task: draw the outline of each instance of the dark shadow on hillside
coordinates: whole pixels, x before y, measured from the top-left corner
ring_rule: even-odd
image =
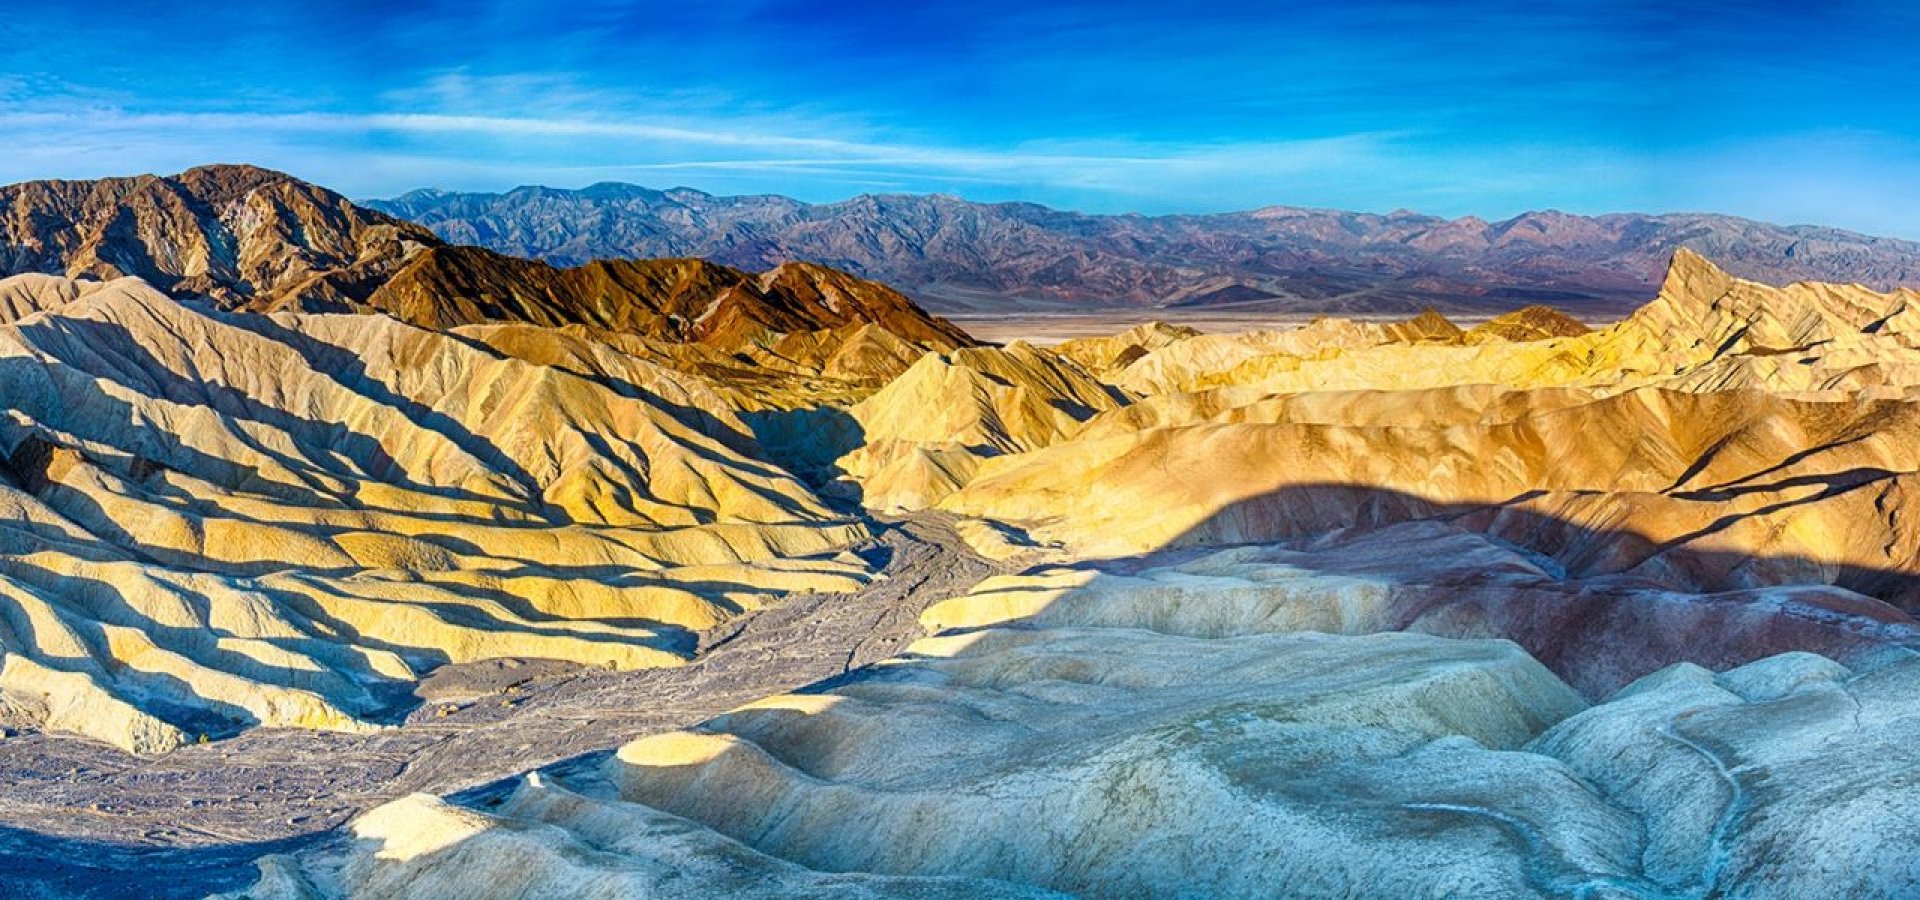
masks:
[[[198,900],[213,892],[235,891],[255,881],[254,860],[266,854],[297,852],[332,838],[324,833],[266,842],[235,843],[186,848],[135,846],[61,837],[0,825],[0,895],[12,898],[60,898],[64,900]]]
[[[754,432],[758,442],[772,461],[801,479],[828,499],[857,510],[861,499],[858,485],[843,477],[847,474],[835,464],[839,458],[864,445],[866,438],[863,426],[846,409],[830,406],[766,410],[743,413],[742,418]]]
[[[536,362],[502,350],[481,340],[453,331],[438,332],[442,337],[459,342],[475,351],[496,359],[511,359],[533,366],[551,368],[600,385],[624,397],[639,400],[663,411],[691,429],[712,439],[750,461],[761,459],[762,450],[750,435],[744,435],[731,425],[708,410],[670,400],[658,392],[599,369],[573,365],[569,359],[549,359]],[[663,370],[678,373],[673,367],[627,351],[618,347],[611,347],[615,353]]]
[[[1421,631],[1452,637],[1496,637],[1514,640],[1594,700],[1640,676],[1681,661],[1721,670],[1779,653],[1802,649],[1853,664],[1908,647],[1920,649],[1920,561],[1908,566],[1845,565],[1793,554],[1736,552],[1701,545],[1743,519],[1704,503],[1697,512],[1706,520],[1677,539],[1658,540],[1627,523],[1601,527],[1538,509],[1543,492],[1530,492],[1503,503],[1448,503],[1384,487],[1308,482],[1230,504],[1148,554],[1080,562],[1067,567],[1117,576],[1189,562],[1231,546],[1272,545],[1286,563],[1303,571],[1380,583],[1387,598],[1370,620],[1322,621],[1316,630]],[[1798,507],[1882,482],[1889,473],[1852,471],[1796,482],[1819,489],[1748,514],[1791,517]],[[1071,621],[1071,611],[1043,608],[1035,617]],[[1136,627],[1159,627],[1144,617]]]
[[[1149,554],[1074,565],[1113,575],[1188,561],[1223,547],[1272,543],[1301,571],[1380,585],[1382,601],[1344,620],[1314,619],[1307,624],[1322,630],[1419,631],[1452,637],[1513,639],[1595,700],[1647,672],[1684,660],[1719,670],[1783,651],[1806,650],[1853,662],[1920,643],[1920,627],[1906,611],[1920,608],[1920,567],[1837,566],[1801,556],[1743,554],[1694,545],[1735,525],[1737,516],[1706,517],[1678,538],[1659,540],[1629,526],[1603,527],[1550,514],[1530,505],[1537,493],[1494,504],[1459,504],[1366,485],[1309,482],[1233,503]],[[211,887],[202,873],[241,872],[233,886],[246,883],[249,859],[309,840],[223,847],[206,851],[140,851],[0,829],[0,877],[34,864],[22,883],[62,886],[61,897],[175,896],[147,885],[147,873],[193,889],[177,895],[198,897]],[[820,485],[842,476],[833,462],[865,440],[860,427],[843,409],[824,408],[748,414],[759,443],[778,464]],[[1892,476],[1884,471],[1863,469],[1766,485],[1726,485],[1672,496],[1717,505],[1747,492],[1798,486],[1812,491],[1749,515],[1791,516],[1802,506],[1870,487]],[[1110,616],[1098,624],[1201,631],[1202,623],[1182,625],[1177,615]],[[137,893],[113,893],[125,880],[106,885],[104,873],[142,872]],[[802,689],[816,693],[875,675],[858,670]],[[1058,601],[1034,614],[1038,619],[1079,614]],[[1300,624],[1249,612],[1251,627]],[[205,401],[213,406],[244,404],[244,396]],[[295,420],[283,427],[326,428],[326,424]],[[1331,604],[1327,598],[1307,597],[1303,605]],[[519,616],[529,611],[496,597]],[[342,622],[329,625],[358,640]]]
[[[1836,567],[1801,557],[1728,553],[1655,541],[1631,527],[1593,527],[1529,507],[1538,493],[1495,504],[1446,503],[1391,489],[1345,484],[1300,484],[1225,507],[1150,554],[1072,564],[1103,579],[1191,561],[1235,546],[1314,576],[1378,586],[1376,602],[1303,591],[1294,608],[1248,603],[1241,621],[1247,631],[1323,630],[1362,633],[1405,630],[1468,639],[1507,638],[1519,644],[1595,701],[1647,672],[1684,661],[1720,670],[1792,649],[1815,652],[1858,666],[1920,644],[1920,622],[1890,604],[1866,595],[1876,589],[1907,597],[1920,575],[1904,568]],[[1200,594],[1185,600],[1188,608],[1123,610],[1056,599],[1025,620],[985,626],[1023,628],[1065,625],[1138,628],[1216,637],[1222,618],[1201,603],[1227,604],[1231,599]],[[816,694],[870,679],[913,677],[897,666],[859,669],[797,689]],[[515,776],[450,795],[451,801],[484,811],[518,782]],[[608,760],[608,751],[594,751],[544,768],[552,774],[587,776]],[[1828,487],[1841,493],[1877,482],[1861,473],[1841,474]]]
[[[1053,598],[1023,619],[978,626],[1021,629],[1050,627],[1141,629],[1202,637],[1303,630],[1355,633],[1410,631],[1463,639],[1505,638],[1516,642],[1596,702],[1639,676],[1684,661],[1719,671],[1778,653],[1808,650],[1862,669],[1920,648],[1920,625],[1907,613],[1862,591],[1891,591],[1890,598],[1910,597],[1919,573],[1904,567],[1838,566],[1791,554],[1745,554],[1653,539],[1629,525],[1598,527],[1529,507],[1536,493],[1493,504],[1439,502],[1396,490],[1348,484],[1300,484],[1224,508],[1150,554],[1066,565],[1118,582],[1125,572],[1190,563],[1223,551],[1239,551],[1250,562],[1293,567],[1295,596],[1234,597],[1230,591],[1196,592],[1167,603],[1130,608],[1112,598]],[[713,729],[746,736],[719,749],[719,756],[639,765],[675,771],[669,778],[750,779],[769,758],[804,775],[817,775],[780,749],[798,747],[805,757],[821,746],[798,720],[822,714],[802,706],[769,705],[746,714],[761,722],[792,719],[795,724],[741,729],[722,724]],[[889,683],[937,692],[941,677],[908,664],[855,669],[796,690],[817,695],[861,683]],[[753,846],[756,833],[746,819],[674,808],[666,791],[628,797],[660,805]],[[1038,692],[1077,678],[1072,669],[1016,665],[994,689],[1018,691],[1029,678]],[[1884,478],[1856,470],[1809,483],[1814,501],[1871,485]],[[450,796],[451,801],[486,812],[518,781],[511,778]],[[563,761],[542,771],[590,779],[609,759],[604,750]],[[903,774],[941,760],[910,747],[890,764]],[[807,865],[810,845],[774,841],[759,848]],[[917,700],[906,700],[898,725],[914,724]],[[1708,509],[1700,534],[1728,527]],[[888,703],[854,691],[854,703]],[[1791,515],[1796,507],[1782,503],[1772,515]]]
[[[256,422],[290,435],[306,447],[321,448],[353,462],[354,469],[338,468],[325,458],[293,458],[235,432],[249,447],[296,473],[317,469],[338,477],[368,477],[421,493],[465,500],[465,495],[455,489],[417,482],[400,469],[378,440],[341,424],[308,419],[270,405],[238,389],[205,378],[179,377],[152,355],[132,332],[119,323],[55,316],[18,326],[27,336],[42,330],[52,335],[35,342],[93,354],[91,365],[81,366],[66,360],[41,361],[24,358],[7,361],[16,367],[44,367],[62,391],[85,391],[68,403],[85,404],[89,410],[109,409],[113,421],[126,420],[125,432],[137,438],[143,430],[130,405],[101,391],[91,380],[104,379],[133,392],[187,406],[205,407],[223,416]],[[551,517],[559,513],[540,504],[540,491],[529,474],[494,445],[445,415],[393,392],[385,384],[366,375],[364,362],[346,351],[288,332],[264,316],[234,316],[301,354],[308,366],[372,403],[392,409],[414,424],[437,434],[509,479],[525,494],[521,499],[528,511]],[[206,457],[174,441],[152,448],[155,460],[181,453],[190,457],[176,467],[234,489],[261,486],[242,481],[234,465]],[[328,496],[332,501],[345,503],[348,499]]]

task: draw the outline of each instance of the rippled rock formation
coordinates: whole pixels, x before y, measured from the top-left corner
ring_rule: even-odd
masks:
[[[54,759],[74,732],[144,755],[247,733],[141,766],[244,746],[337,747],[406,768],[416,760],[382,747],[428,680],[469,700],[551,676],[541,715],[519,720],[514,693],[403,788],[365,787],[350,825],[263,863],[252,897],[799,896],[1896,896],[1920,892],[1913,769],[1920,764],[1920,539],[1912,529],[1920,334],[1910,292],[1745,282],[1683,252],[1658,297],[1624,322],[1594,331],[1537,308],[1466,332],[1436,313],[1389,324],[1325,319],[1299,329],[1224,336],[1159,325],[1057,347],[980,347],[899,297],[835,272],[797,264],[759,277],[684,259],[557,269],[434,245],[381,276],[379,313],[241,312],[208,292],[170,297],[141,281],[22,275],[0,284],[0,722]],[[674,716],[603,718],[671,698]],[[833,675],[700,723],[729,704]],[[605,747],[499,784],[476,782]],[[464,753],[491,757],[492,769],[457,773]],[[31,803],[67,796],[39,779]]]
[[[1002,626],[925,639],[900,658],[820,691],[767,698],[692,730],[637,739],[596,769],[533,776],[455,804],[420,796],[368,813],[332,851],[266,863],[265,896],[507,896],[496,885],[597,897],[615,890],[672,890],[723,853],[745,871],[766,871],[769,856],[791,867],[761,876],[795,890],[811,890],[826,871],[862,879],[938,876],[991,879],[1087,896],[1767,896],[1893,895],[1920,887],[1904,851],[1920,833],[1916,789],[1900,774],[1919,761],[1911,741],[1920,659],[1880,656],[1861,672],[1804,651],[1771,656],[1717,674],[1687,662],[1659,669],[1593,706],[1511,642],[1392,633],[1357,636],[1258,630],[1283,624],[1246,615],[1251,592],[1168,572],[1121,580],[1094,594],[1039,601],[1039,614]],[[1364,607],[1367,585],[1299,578],[1268,598],[1304,611]],[[690,839],[721,849],[678,858]]]
[[[867,528],[830,510],[788,473],[739,452],[747,428],[695,380],[635,358],[632,391],[489,351],[483,344],[374,317],[226,315],[179,304],[134,279],[72,288],[47,280],[6,283],[37,290],[34,313],[0,329],[0,451],[5,454],[0,570],[0,682],[13,722],[81,732],[144,753],[253,725],[362,730],[381,720],[415,677],[441,663],[523,655],[620,668],[675,665],[687,658],[691,635],[789,590],[843,590],[867,579],[865,562],[835,553]],[[735,446],[712,433],[734,430]]]

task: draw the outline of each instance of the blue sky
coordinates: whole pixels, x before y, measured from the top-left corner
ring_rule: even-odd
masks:
[[[1096,212],[1201,212],[1279,204],[1497,217],[1548,207],[1580,212],[1705,210],[1920,238],[1920,16],[1911,0],[1803,2],[1448,3],[1362,0],[1338,4],[993,0],[969,2],[457,2],[152,4],[0,0],[0,181],[177,170],[208,161],[246,161],[282,169],[363,198],[421,187],[500,189],[530,182],[572,187],[607,180],[830,200],[866,192],[945,192],[983,200],[1028,200]]]

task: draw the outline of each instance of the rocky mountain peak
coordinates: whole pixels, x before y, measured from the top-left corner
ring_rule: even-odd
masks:
[[[1703,255],[1683,246],[1673,253],[1659,295],[1678,301],[1699,304],[1709,304],[1726,293],[1734,280],[1732,276]]]
[[[1620,334],[1643,344],[1668,348],[1673,351],[1720,356],[1736,353],[1777,356],[1858,342],[1878,332],[1913,330],[1916,293],[1910,289],[1881,293],[1859,285],[1804,282],[1777,287],[1736,277],[1702,255],[1684,248],[1675,251],[1658,296],[1619,326]]]
[[[1388,324],[1387,331],[1394,339],[1408,342],[1435,341],[1449,342],[1459,340],[1464,333],[1461,328],[1436,309],[1428,307],[1419,314],[1403,322]]]
[[[212,164],[189,169],[172,178],[157,176],[146,176],[154,182],[179,184],[191,196],[215,203],[241,198],[252,192],[271,185],[287,185],[299,181],[292,176],[282,172],[246,164]]]
[[[419,249],[442,243],[425,228],[356,206],[342,196],[278,172],[251,166],[218,165],[191,169],[177,175],[103,179],[89,182],[29,182],[0,189],[0,274],[39,273],[107,279],[134,275],[168,292],[202,297],[222,306],[263,309],[356,301]]]
[[[1575,337],[1589,333],[1591,329],[1579,320],[1551,306],[1533,305],[1495,317],[1471,329],[1465,337],[1470,342],[1492,339],[1519,342],[1542,340],[1560,337]]]
[[[203,298],[226,308],[315,312],[382,312],[423,327],[446,328],[490,322],[516,322],[551,326],[582,325],[668,340],[741,344],[771,340],[785,334],[875,325],[912,344],[950,349],[974,343],[963,331],[926,313],[893,289],[821,266],[791,262],[759,276],[698,258],[596,260],[569,269],[443,241],[425,228],[355,204],[340,194],[270,169],[215,164],[174,175],[107,179],[91,182],[32,182],[0,188],[0,275],[34,273],[108,280],[133,275],[172,295]],[[663,194],[629,185],[607,184],[586,192],[591,196],[657,203]],[[416,191],[408,201],[432,204],[449,195]],[[528,188],[525,195],[575,195],[546,188]]]

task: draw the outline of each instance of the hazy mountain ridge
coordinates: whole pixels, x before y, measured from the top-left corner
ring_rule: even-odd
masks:
[[[1386,215],[1283,207],[1210,215],[1087,215],[1023,203],[975,203],[944,195],[868,195],[821,205],[770,195],[723,197],[685,188],[661,191],[625,184],[601,184],[578,190],[526,187],[498,194],[421,190],[367,206],[426,225],[444,238],[562,264],[622,256],[696,256],[750,269],[801,258],[886,282],[942,309],[966,308],[1221,305],[1286,312],[1407,313],[1431,305],[1452,313],[1493,314],[1544,301],[1591,318],[1625,314],[1657,289],[1668,258],[1681,246],[1706,254],[1738,276],[1776,283],[1797,280],[1856,282],[1878,289],[1920,284],[1920,242],[1868,236],[1831,228],[1775,225],[1716,214],[1612,214],[1588,217],[1544,210],[1493,223],[1473,217],[1450,219],[1401,211]]]

